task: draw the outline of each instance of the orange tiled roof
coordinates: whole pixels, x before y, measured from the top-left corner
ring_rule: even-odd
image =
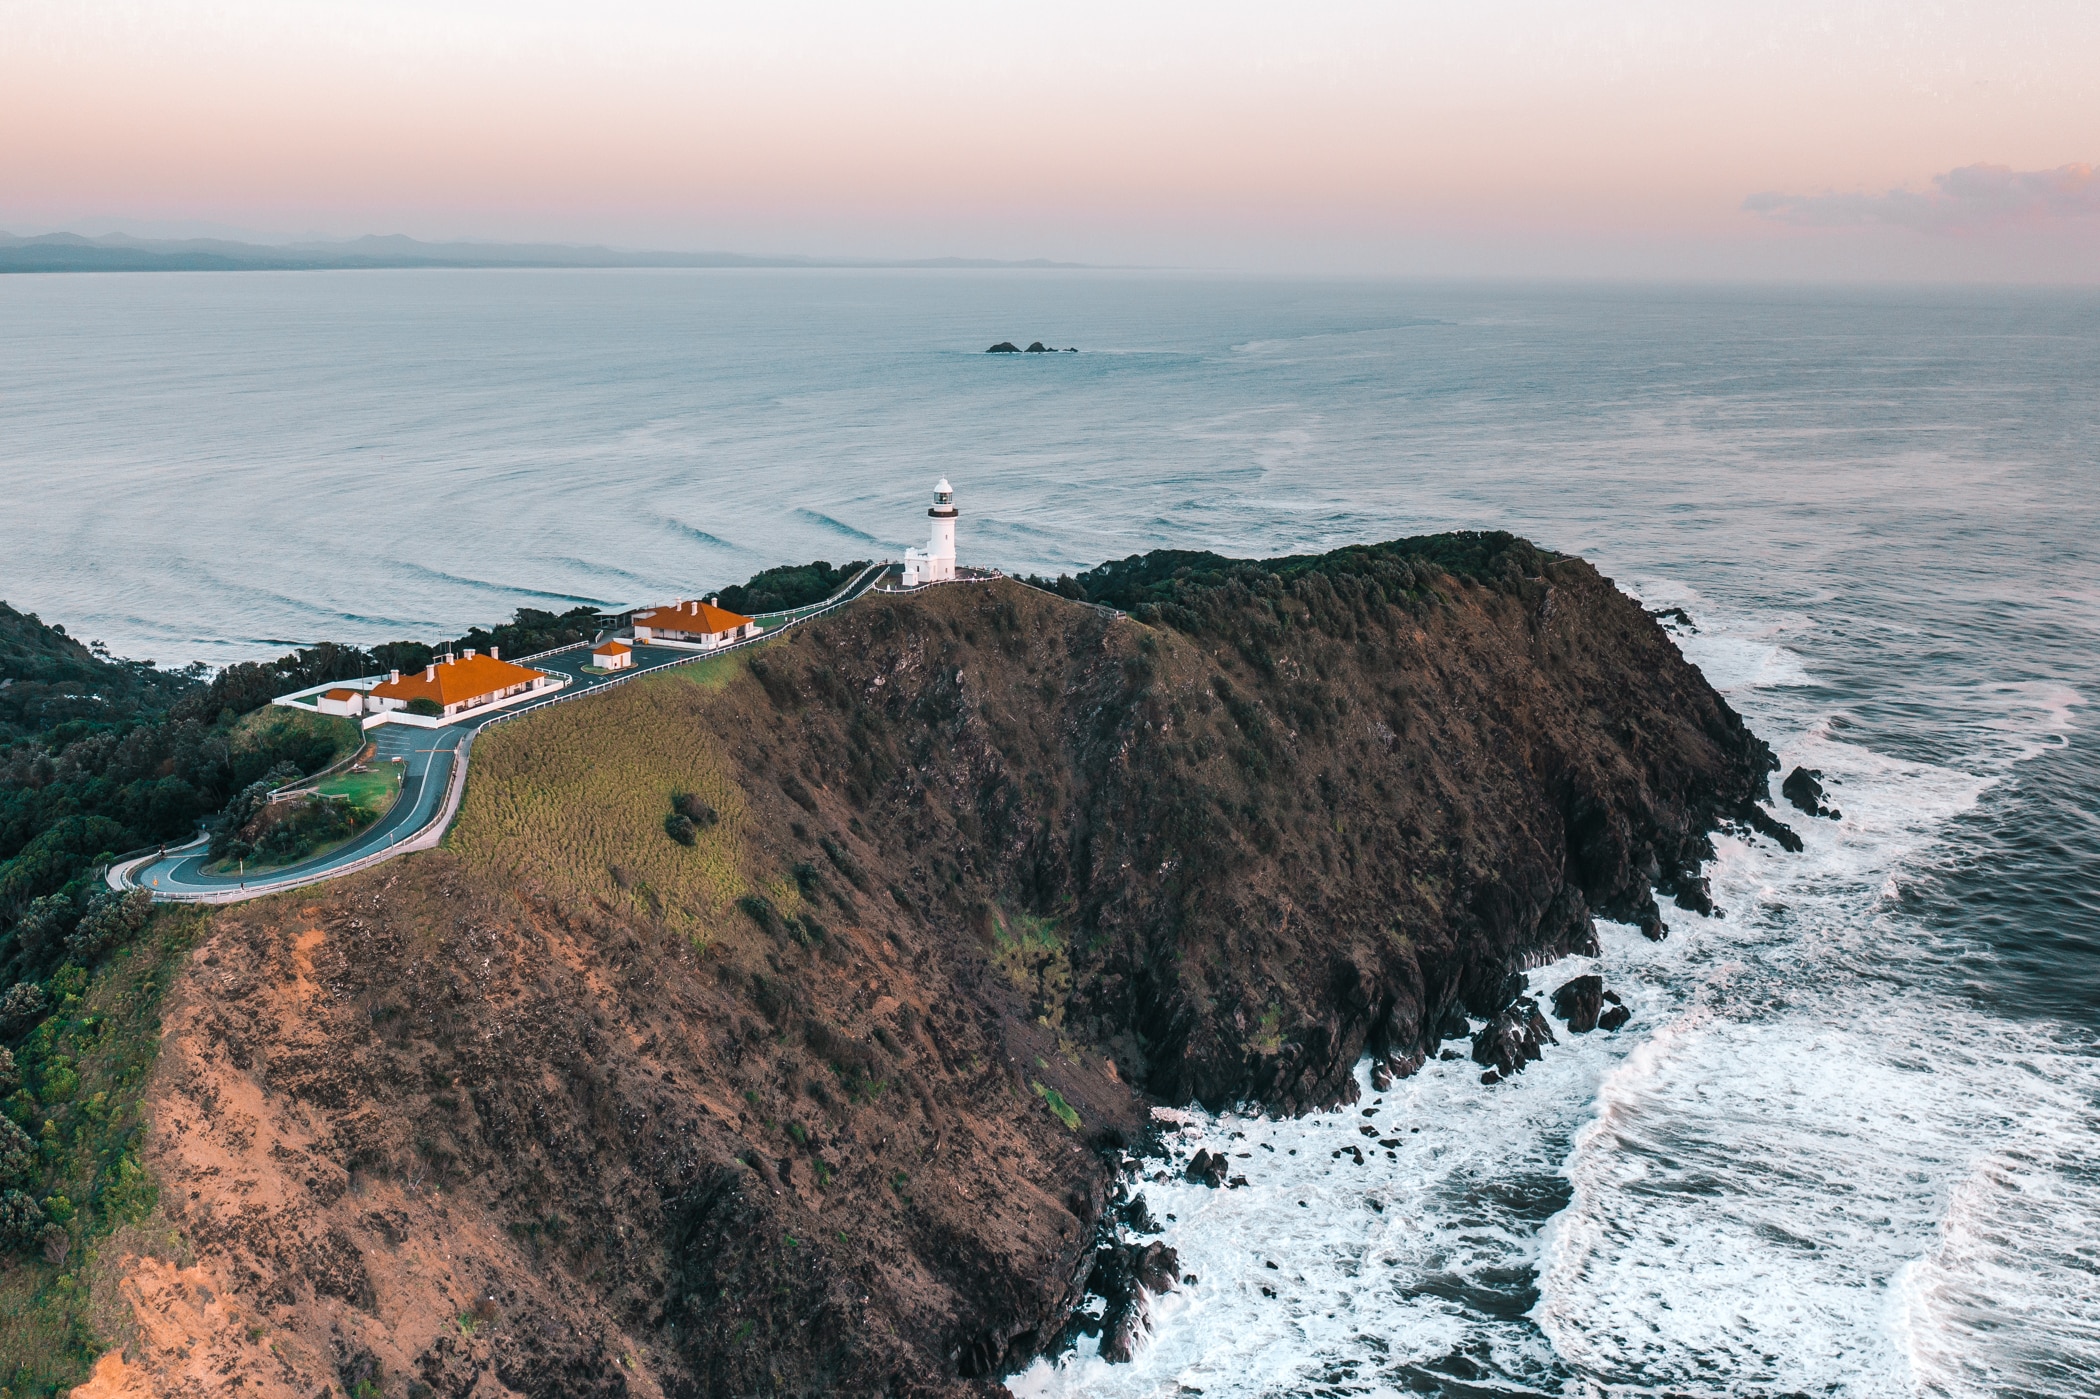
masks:
[[[334,688],[323,693],[323,698],[334,701],[345,701],[359,697],[359,692],[345,688]]]
[[[631,648],[625,644],[617,641],[613,641],[600,646],[593,651],[593,655],[614,655],[630,653]]]
[[[431,670],[406,673],[399,682],[382,682],[370,692],[374,698],[396,699],[406,702],[419,698],[429,699],[444,707],[470,702],[479,697],[532,681],[544,673],[481,654],[449,661],[439,660]]]
[[[657,608],[647,612],[635,614],[633,624],[647,629],[692,634],[715,634],[731,631],[751,623],[753,619],[721,608],[704,601],[689,601],[668,607]]]

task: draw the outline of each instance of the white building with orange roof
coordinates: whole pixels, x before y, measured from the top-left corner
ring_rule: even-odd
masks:
[[[345,687],[336,687],[324,691],[315,697],[315,706],[322,714],[356,717],[365,711],[366,695],[361,690]]]
[[[501,660],[493,647],[487,654],[477,654],[473,649],[440,658],[418,672],[394,672],[367,693],[366,705],[378,713],[407,709],[417,700],[425,700],[439,712],[429,717],[447,721],[558,687],[562,682],[558,676]]]
[[[597,668],[608,671],[631,668],[633,661],[633,649],[623,642],[610,641],[596,647],[591,653],[592,663]]]
[[[637,613],[632,618],[635,641],[648,643],[711,649],[757,634],[760,629],[754,619],[726,610],[706,601],[692,600]]]

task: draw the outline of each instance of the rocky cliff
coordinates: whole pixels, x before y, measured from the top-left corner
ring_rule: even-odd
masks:
[[[1086,1286],[1112,1175],[1154,1100],[1307,1109],[1349,1096],[1363,1054],[1405,1073],[1444,1038],[1507,1007],[1512,969],[1593,944],[1593,913],[1664,929],[1652,889],[1700,906],[1709,830],[1763,798],[1771,757],[1645,613],[1586,564],[1501,536],[1448,536],[1255,565],[1190,554],[1140,557],[1043,590],[1007,580],[869,598],[762,648],[642,681],[496,729],[476,742],[466,805],[448,845],[327,886],[218,913],[170,995],[147,1153],[169,1234],[111,1264],[127,1355],[97,1375],[101,1391],[377,1394],[684,1395],[971,1392],[1054,1341]]]

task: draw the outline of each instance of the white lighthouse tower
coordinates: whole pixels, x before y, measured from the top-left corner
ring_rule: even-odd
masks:
[[[926,550],[907,549],[903,569],[903,586],[914,587],[927,583],[954,580],[956,560],[955,530],[959,512],[954,503],[953,490],[945,476],[937,484],[928,514],[932,522],[929,544]]]

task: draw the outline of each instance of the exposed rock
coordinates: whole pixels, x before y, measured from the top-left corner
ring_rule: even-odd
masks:
[[[1597,1026],[1603,1003],[1603,982],[1601,976],[1592,974],[1578,977],[1562,985],[1552,995],[1553,1012],[1565,1022],[1572,1033],[1587,1033]]]
[[[1743,804],[1739,812],[1752,828],[1772,839],[1790,853],[1799,853],[1805,848],[1802,838],[1789,826],[1772,815],[1756,802],[1750,801]]]
[[[1009,341],[1002,341],[990,347],[986,353],[1021,353],[1019,347]]]
[[[1136,1259],[1136,1273],[1142,1285],[1152,1293],[1161,1294],[1175,1290],[1179,1266],[1177,1251],[1163,1244],[1155,1242],[1140,1247]]]
[[[1026,349],[1026,353],[1044,353],[1051,352],[1049,347],[1047,347],[1040,341],[1033,341]]]
[[[1163,1227],[1154,1217],[1144,1196],[1140,1194],[1134,1197],[1123,1210],[1123,1216],[1126,1223],[1133,1232],[1148,1235],[1163,1232]]]
[[[1826,794],[1821,782],[1823,774],[1818,770],[1796,766],[1785,779],[1781,788],[1782,795],[1793,805],[1808,816],[1841,819],[1841,813],[1837,808],[1826,804]]]
[[[1224,1184],[1229,1167],[1228,1158],[1221,1153],[1215,1155],[1206,1149],[1200,1149],[1184,1169],[1184,1178],[1190,1182],[1199,1183],[1214,1189]]]
[[[1525,996],[1496,1016],[1473,1037],[1473,1061],[1489,1067],[1504,1078],[1519,1072],[1530,1062],[1543,1057],[1543,1046],[1558,1043],[1536,1002]]]
[[[1597,1023],[1599,1029],[1608,1032],[1616,1031],[1631,1019],[1631,1012],[1623,1006],[1614,1005],[1603,1009]]]
[[[1148,1294],[1161,1294],[1174,1290],[1180,1264],[1175,1250],[1156,1242],[1150,1244],[1106,1245],[1097,1250],[1088,1289],[1106,1302],[1101,1324],[1101,1356],[1110,1363],[1128,1363],[1150,1327]]]

